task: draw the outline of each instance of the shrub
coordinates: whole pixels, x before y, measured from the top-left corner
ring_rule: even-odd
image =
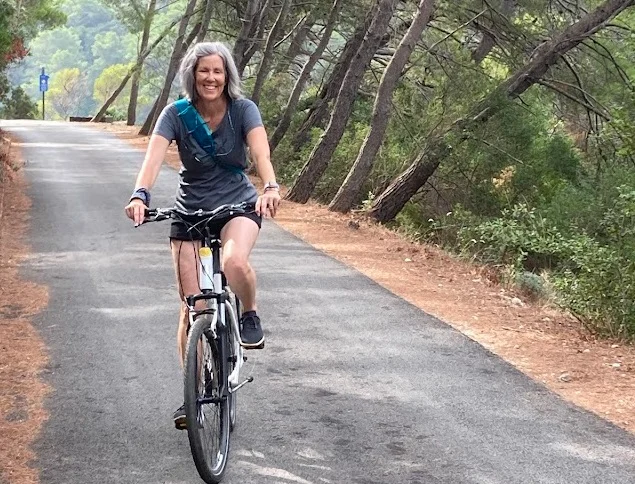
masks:
[[[478,223],[469,212],[458,211],[448,217],[445,224],[435,223],[443,230],[453,229],[456,235],[456,245],[462,252],[476,255],[481,261],[495,265],[511,276],[509,280],[533,295],[547,295],[545,282],[536,274],[542,271],[549,273],[556,291],[555,299],[577,316],[588,328],[597,333],[614,337],[635,338],[635,189],[625,185],[617,188],[618,196],[610,209],[606,210],[598,223],[604,237],[599,240],[583,232],[566,234],[534,209],[522,203],[502,212],[502,216]],[[450,218],[454,218],[454,224],[446,223]]]
[[[0,109],[0,118],[11,119],[36,119],[38,112],[38,107],[36,103],[32,101],[22,88],[16,87],[11,92],[10,96],[4,101],[3,105]]]

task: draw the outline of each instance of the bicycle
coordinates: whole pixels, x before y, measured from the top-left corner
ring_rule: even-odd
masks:
[[[251,376],[240,382],[240,369],[247,359],[244,355],[239,329],[240,302],[229,287],[221,267],[221,242],[219,233],[212,233],[209,224],[233,215],[254,212],[253,204],[242,203],[235,205],[223,205],[211,211],[182,212],[175,208],[159,208],[146,211],[145,223],[177,218],[187,224],[190,230],[201,227],[205,233],[199,252],[199,277],[201,293],[186,297],[185,301],[189,309],[189,328],[184,363],[184,399],[188,437],[194,462],[200,476],[207,483],[218,484],[222,479],[227,465],[231,432],[236,424],[236,393],[242,386],[254,380]],[[200,300],[206,300],[206,308],[197,310],[194,305]],[[196,216],[200,221],[193,224],[186,218]]]

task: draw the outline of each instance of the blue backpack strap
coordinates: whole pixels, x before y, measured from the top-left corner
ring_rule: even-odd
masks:
[[[205,150],[209,155],[214,156],[215,152],[215,146],[213,137],[211,131],[207,125],[193,105],[189,100],[184,98],[176,101],[174,104],[177,109],[179,117],[183,123],[188,134],[193,136],[201,148]]]

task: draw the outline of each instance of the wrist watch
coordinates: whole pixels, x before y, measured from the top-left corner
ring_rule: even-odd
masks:
[[[279,185],[274,181],[269,181],[264,184],[264,190],[265,192],[268,190],[274,190],[279,191]]]

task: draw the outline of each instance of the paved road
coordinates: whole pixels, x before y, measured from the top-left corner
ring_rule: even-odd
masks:
[[[252,260],[259,274],[260,304],[268,339],[266,351],[253,352],[246,368],[256,379],[239,393],[239,425],[233,436],[227,483],[242,484],[296,483],[554,484],[602,484],[635,483],[635,438],[608,423],[559,399],[477,344],[390,293],[362,275],[320,253],[270,222],[265,224]],[[182,400],[174,336],[178,308],[167,240],[167,225],[155,224],[133,229],[121,210],[132,188],[143,155],[110,135],[73,124],[4,121],[0,125],[25,139],[26,170],[33,202],[30,237],[34,254],[23,270],[27,276],[50,287],[50,305],[34,321],[50,349],[51,358],[46,377],[55,390],[47,401],[50,417],[35,448],[43,483],[201,483],[191,460],[186,434],[172,429],[170,415]],[[169,205],[176,185],[176,172],[165,168],[153,193],[156,205]]]

